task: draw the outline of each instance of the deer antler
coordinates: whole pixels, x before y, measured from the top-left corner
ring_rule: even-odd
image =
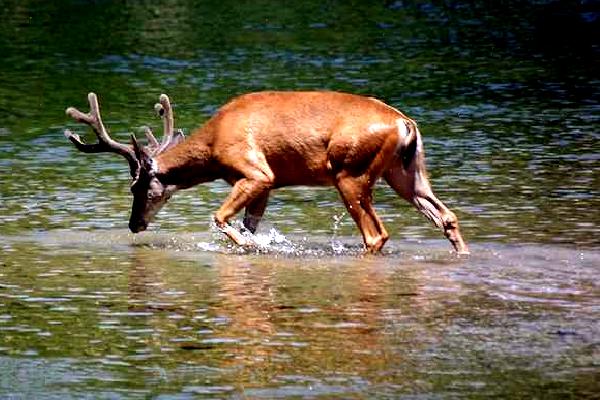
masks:
[[[67,129],[64,133],[66,137],[70,140],[79,151],[86,153],[93,153],[110,152],[122,155],[126,158],[129,164],[131,174],[134,178],[139,167],[139,163],[132,148],[126,145],[113,140],[109,135],[102,121],[97,97],[95,93],[91,92],[88,95],[88,100],[90,107],[90,113],[84,113],[73,107],[66,108],[66,114],[78,122],[87,124],[92,128],[98,139],[98,142],[94,144],[87,144],[82,141],[78,134],[76,134]]]
[[[168,148],[178,143],[183,140],[184,136],[181,130],[174,131],[174,116],[169,97],[165,94],[161,94],[159,98],[159,103],[155,104],[155,111],[163,120],[163,138],[160,145],[156,146],[153,155],[157,155],[163,152]],[[158,143],[158,142],[150,130],[146,130],[146,136],[151,144]]]
[[[147,148],[149,149],[151,153],[153,153],[157,150],[160,145],[160,144],[155,137],[151,128],[147,126],[144,126],[140,129],[143,129],[146,137],[149,143]]]

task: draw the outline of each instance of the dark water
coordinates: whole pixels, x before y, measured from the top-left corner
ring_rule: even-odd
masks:
[[[600,180],[598,24],[600,12],[597,2],[351,2],[212,2],[167,1],[157,6],[146,2],[0,2],[0,318],[0,398],[358,398],[435,397],[572,398],[599,396],[600,262],[599,200]],[[144,125],[160,126],[151,109],[162,91],[174,100],[177,125],[189,132],[234,95],[262,89],[331,89],[375,96],[406,112],[421,124],[433,189],[459,216],[473,254],[468,260],[454,257],[438,231],[382,184],[376,188],[376,206],[392,237],[382,256],[362,256],[359,233],[332,189],[288,188],[274,194],[258,236],[262,249],[247,253],[234,248],[209,226],[210,217],[229,192],[226,184],[217,182],[181,192],[163,209],[149,232],[135,237],[125,231],[130,201],[126,163],[111,155],[85,156],[76,152],[61,134],[66,127],[85,133],[63,114],[68,105],[84,108],[87,91],[99,93],[105,123],[121,141]]]

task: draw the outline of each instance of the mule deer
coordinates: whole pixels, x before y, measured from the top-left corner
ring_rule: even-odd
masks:
[[[72,107],[66,110],[67,115],[91,127],[99,140],[94,144],[85,144],[78,135],[66,130],[65,134],[78,150],[87,153],[112,152],[124,156],[128,161],[133,182],[130,188],[134,198],[129,225],[130,230],[135,233],[145,230],[155,215],[175,191],[218,179],[224,179],[234,188],[213,217],[217,227],[238,245],[253,245],[251,239],[229,224],[229,220],[245,207],[244,227],[254,234],[265,210],[271,190],[288,185],[328,185],[336,188],[360,231],[367,251],[378,252],[390,237],[372,205],[372,186],[381,177],[403,198],[412,204],[442,230],[458,253],[469,253],[461,236],[456,216],[433,194],[427,177],[421,135],[415,122],[399,111],[373,98],[336,92],[278,92],[272,91],[246,94],[235,98],[224,106],[207,122],[184,141],[182,131],[175,131],[173,113],[168,96],[163,94],[155,108],[163,118],[164,136],[160,144],[148,128],[146,134],[149,144],[143,147],[132,134],[130,145],[117,142],[110,137],[102,122],[97,97],[93,92],[89,94],[90,113],[83,113]]]

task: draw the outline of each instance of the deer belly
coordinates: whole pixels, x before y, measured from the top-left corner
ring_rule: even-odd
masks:
[[[321,157],[314,157],[308,160],[301,157],[288,156],[282,159],[276,160],[270,160],[269,164],[275,176],[275,187],[298,185],[313,186],[328,186],[333,184],[333,177],[327,166],[327,161],[325,156]]]

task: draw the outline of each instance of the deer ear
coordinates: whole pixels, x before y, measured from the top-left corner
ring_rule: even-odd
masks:
[[[144,147],[140,145],[135,136],[135,135],[131,134],[131,139],[134,152],[139,164],[140,168],[143,170],[150,172],[152,168],[152,157]]]
[[[135,155],[139,162],[142,156],[142,149],[134,134],[130,134],[132,135],[130,136],[132,145],[134,152]]]
[[[174,133],[173,140],[173,145],[176,145],[184,141],[185,140],[185,136],[182,130],[180,129],[179,129]]]

